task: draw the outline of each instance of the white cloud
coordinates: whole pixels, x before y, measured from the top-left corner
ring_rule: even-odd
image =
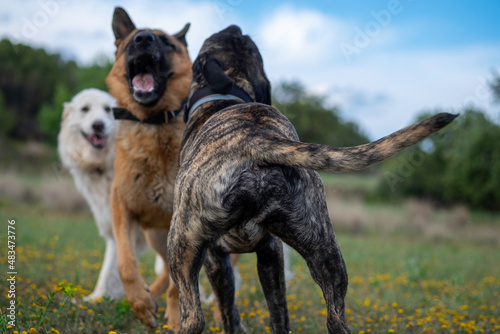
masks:
[[[149,0],[140,2],[128,0],[117,4],[94,0],[82,1],[58,0],[30,0],[23,2],[23,6],[6,6],[1,10],[0,36],[8,37],[16,41],[39,47],[44,47],[54,52],[59,52],[86,63],[91,62],[96,56],[104,54],[109,57],[113,57],[115,49],[114,38],[111,28],[111,22],[114,6],[119,5],[126,9],[137,27],[147,27],[163,29],[169,33],[177,33],[187,22],[191,22],[191,28],[187,36],[190,54],[195,56],[204,40],[213,33],[224,27],[230,19],[234,17],[234,13],[229,7],[221,8],[215,3],[210,1],[194,3],[190,1],[174,0],[166,2]]]
[[[62,52],[67,55],[76,56],[83,61],[89,61],[98,54],[112,54],[113,46],[110,24],[113,6],[102,3],[78,2],[50,0],[42,0],[40,1],[25,1],[22,6],[10,6],[6,9],[10,18],[8,24],[0,26],[0,34],[12,38],[16,41],[40,47],[45,47],[52,51]]]
[[[279,8],[260,23],[258,43],[264,58],[267,74],[273,82],[296,79],[301,81],[313,92],[328,95],[330,103],[340,105],[344,117],[358,122],[371,138],[376,139],[411,123],[420,111],[438,108],[458,108],[468,99],[472,99],[475,104],[485,109],[498,120],[495,109],[491,105],[491,99],[484,84],[485,78],[489,77],[491,66],[499,63],[500,47],[492,46],[467,46],[453,49],[405,50],[397,45],[406,37],[398,33],[404,26],[395,27],[395,20],[381,29],[371,42],[349,61],[344,56],[339,47],[340,43],[352,41],[357,27],[363,30],[364,24],[348,22],[314,10],[304,10],[287,6]],[[481,90],[480,98],[475,97],[477,90]]]
[[[382,52],[370,55],[352,64],[334,65],[329,69],[311,68],[315,80],[329,82],[332,90],[336,92],[345,115],[359,122],[373,138],[378,138],[411,123],[419,112],[436,108],[453,109],[456,113],[466,103],[470,101],[495,116],[495,109],[491,105],[491,97],[485,83],[490,77],[490,64],[496,64],[495,58],[500,54],[500,47],[468,47],[452,50],[415,51],[407,52]],[[330,79],[335,76],[344,79],[340,80]]]
[[[274,61],[286,64],[293,64],[312,63],[329,58],[332,54],[331,46],[336,44],[339,40],[338,32],[342,30],[341,23],[331,19],[315,11],[309,10],[296,10],[289,6],[285,6],[280,8],[267,20],[263,22],[258,31],[260,36],[259,44],[264,53],[271,54],[270,61]]]

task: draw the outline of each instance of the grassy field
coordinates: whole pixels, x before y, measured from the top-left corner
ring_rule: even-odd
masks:
[[[322,176],[328,188],[328,205],[347,266],[350,280],[346,303],[348,320],[354,333],[500,333],[500,214],[471,211],[462,206],[437,210],[432,204],[409,199],[398,203],[364,202],[365,198],[375,189],[376,179],[366,175],[335,174]],[[6,154],[0,160],[0,297],[0,333],[173,333],[161,319],[157,329],[149,330],[136,320],[127,301],[103,299],[95,303],[85,303],[81,299],[93,290],[103,258],[104,244],[83,199],[76,191],[69,175],[60,169],[54,152],[35,145],[23,155],[10,160]],[[295,276],[288,283],[287,294],[292,333],[325,333],[326,310],[320,290],[312,280],[304,261],[292,251],[291,268]],[[237,304],[248,333],[268,333],[269,314],[257,276],[255,254],[241,256],[238,265],[244,283],[237,294]],[[9,287],[8,221],[15,219],[16,327],[8,328]],[[148,282],[154,281],[153,265],[154,255],[148,252],[141,260],[141,269]],[[213,305],[204,305],[207,333],[222,333],[221,327],[213,321]],[[159,302],[158,318],[162,317],[165,305],[163,297]],[[211,289],[202,271],[202,283],[206,290]]]
[[[350,283],[346,302],[348,319],[354,333],[483,333],[500,332],[500,254],[498,244],[456,240],[434,240],[421,236],[366,233],[360,234],[338,231],[338,237],[348,268]],[[101,265],[104,247],[91,216],[87,212],[63,213],[33,205],[18,204],[4,200],[0,204],[0,236],[2,248],[0,259],[2,281],[6,281],[8,269],[7,244],[7,219],[15,219],[16,235],[16,326],[8,329],[5,317],[9,300],[7,296],[9,289],[8,284],[2,284],[0,332],[15,333],[108,333],[172,333],[161,321],[155,330],[148,330],[135,319],[126,300],[113,301],[103,300],[97,303],[84,303],[81,298],[91,292]],[[292,333],[314,333],[325,332],[326,309],[319,289],[311,279],[304,261],[293,251],[291,262],[295,276],[289,283],[287,294]],[[244,283],[237,296],[239,310],[249,333],[268,333],[269,315],[256,273],[255,255],[249,254],[240,258],[239,267]],[[154,279],[152,254],[147,254],[142,260],[142,270],[149,283]],[[222,331],[212,319],[213,305],[204,305],[208,332],[218,333]],[[164,307],[164,299],[158,302],[160,320]],[[203,278],[202,283],[209,290],[207,280]]]

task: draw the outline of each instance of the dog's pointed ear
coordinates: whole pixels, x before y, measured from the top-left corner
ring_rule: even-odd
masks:
[[[234,84],[234,80],[227,75],[224,71],[220,65],[218,61],[213,58],[209,58],[206,62],[203,68],[203,76],[210,87],[214,92],[223,94],[228,93]]]
[[[190,27],[190,23],[187,23],[182,30],[175,34],[173,36],[177,39],[183,44],[187,47],[186,34],[188,31]]]
[[[115,7],[112,22],[112,27],[116,41],[121,40],[128,36],[132,31],[136,29],[134,24],[127,13],[123,8],[119,7]]]

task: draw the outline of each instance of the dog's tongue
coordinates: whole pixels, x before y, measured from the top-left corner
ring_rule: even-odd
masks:
[[[89,140],[96,146],[98,147],[103,146],[105,145],[106,141],[107,138],[103,136],[100,136],[93,134],[89,136]]]
[[[154,88],[154,78],[152,74],[146,73],[142,73],[144,74],[139,74],[135,75],[132,81],[133,86],[135,90],[146,92],[151,92]]]

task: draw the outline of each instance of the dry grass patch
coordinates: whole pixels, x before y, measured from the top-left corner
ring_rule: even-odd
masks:
[[[377,234],[386,236],[397,235],[403,235],[437,241],[463,241],[494,244],[500,244],[500,223],[493,218],[488,222],[481,221],[466,207],[461,204],[449,209],[436,208],[429,202],[411,199],[399,204],[380,204],[364,203],[359,198],[351,197],[335,196],[330,191],[327,200],[330,215],[336,230],[357,235],[370,234]]]

